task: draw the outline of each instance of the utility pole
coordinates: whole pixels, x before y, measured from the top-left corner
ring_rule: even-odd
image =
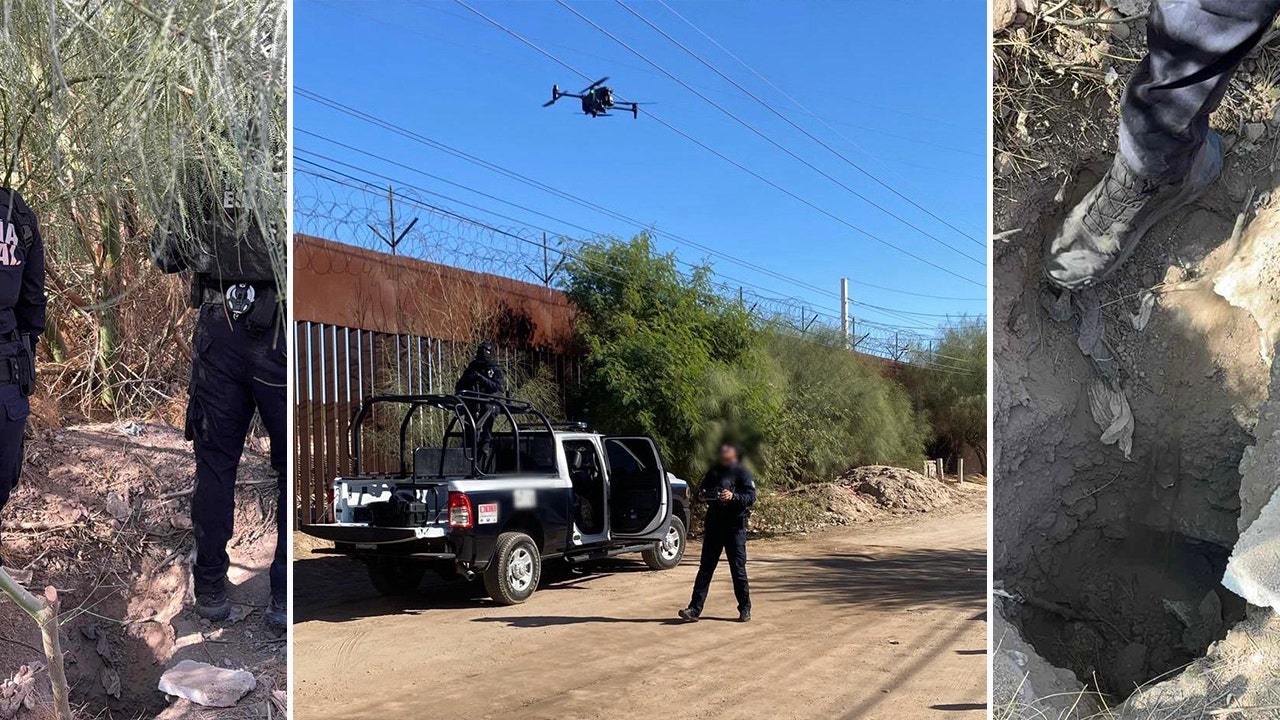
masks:
[[[545,287],[549,287],[551,282],[556,274],[563,266],[565,262],[565,257],[562,253],[561,259],[556,263],[554,267],[550,265],[549,256],[549,247],[546,233],[542,234],[543,268],[541,274],[526,265],[526,269],[543,283]]]
[[[850,319],[848,310],[849,306],[848,289],[848,278],[842,278],[840,286],[841,304],[841,323],[844,345],[846,350],[852,350]]]
[[[401,233],[397,234],[396,227],[394,200],[394,189],[389,185],[388,190],[389,224],[389,234],[384,236],[382,232],[371,224],[368,225],[377,237],[389,246],[392,255],[396,257],[399,244],[419,220],[416,216]]]

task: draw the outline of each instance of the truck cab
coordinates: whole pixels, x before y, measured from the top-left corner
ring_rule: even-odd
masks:
[[[526,601],[537,588],[544,562],[574,563],[637,552],[652,569],[675,568],[683,555],[689,518],[688,484],[665,471],[655,443],[649,437],[601,435],[580,424],[554,424],[530,403],[476,392],[450,395],[384,395],[366,399],[352,422],[352,474],[334,479],[334,521],[301,526],[301,531],[335,544],[313,552],[347,555],[366,563],[373,586],[386,595],[414,592],[428,569],[447,577],[481,578],[490,596],[501,605]]]

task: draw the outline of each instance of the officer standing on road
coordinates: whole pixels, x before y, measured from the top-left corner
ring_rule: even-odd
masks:
[[[679,617],[688,622],[699,621],[713,575],[723,552],[727,556],[739,612],[739,622],[748,622],[751,618],[751,605],[746,567],[746,536],[748,516],[756,498],[755,481],[750,472],[740,464],[740,454],[737,446],[724,442],[719,449],[718,463],[707,471],[698,488],[698,496],[708,503],[704,524],[704,534],[699,568],[689,606],[679,611]]]
[[[283,633],[287,627],[286,511],[285,476],[287,451],[285,313],[266,241],[257,219],[241,208],[239,189],[225,176],[216,191],[208,178],[184,185],[190,198],[183,232],[158,231],[152,240],[153,259],[164,273],[193,270],[191,305],[199,311],[193,339],[193,355],[186,425],[186,438],[193,442],[197,470],[191,513],[198,554],[193,569],[197,614],[215,622],[229,617],[231,606],[225,587],[230,562],[226,547],[233,534],[236,477],[247,434],[256,409],[270,438],[271,466],[277,477],[277,542],[270,571],[271,601],[264,619],[270,629]]]
[[[29,414],[29,397],[34,390],[35,346],[45,327],[46,307],[44,249],[35,214],[15,190],[0,187],[0,405],[4,406],[0,418],[0,513],[20,479],[23,460],[26,420]],[[2,538],[0,538],[0,567],[4,566]]]
[[[488,342],[483,342],[478,345],[475,356],[467,366],[455,385],[455,393],[479,393],[491,395],[503,395],[506,390],[504,373],[496,362],[494,345]],[[477,465],[484,471],[488,471],[488,464],[491,457],[492,428],[496,419],[498,409],[494,403],[477,400],[465,402],[471,413],[479,433],[477,448]],[[472,442],[472,429],[467,427],[465,436],[468,443]]]

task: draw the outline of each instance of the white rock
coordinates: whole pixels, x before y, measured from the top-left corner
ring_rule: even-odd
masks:
[[[230,707],[256,688],[256,680],[253,674],[242,670],[230,670],[190,660],[183,660],[163,674],[157,688],[168,695],[177,696],[206,707]]]
[[[1280,609],[1280,491],[1277,491],[1263,508],[1259,516],[1240,537],[1229,560],[1223,580],[1223,585],[1253,605]]]

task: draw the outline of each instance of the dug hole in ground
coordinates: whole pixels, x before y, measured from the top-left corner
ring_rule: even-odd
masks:
[[[1020,1],[997,13],[995,40],[996,149],[994,307],[993,563],[996,586],[993,662],[996,718],[1130,718],[1277,717],[1280,693],[1280,622],[1272,609],[1248,604],[1237,591],[1265,605],[1279,588],[1280,502],[1273,502],[1280,474],[1280,378],[1275,361],[1280,329],[1280,207],[1275,86],[1280,78],[1280,53],[1269,39],[1245,62],[1213,124],[1228,146],[1224,176],[1204,197],[1155,226],[1126,265],[1101,290],[1104,334],[1120,366],[1122,397],[1107,398],[1095,369],[1078,348],[1077,318],[1055,323],[1042,300],[1041,247],[1073,204],[1103,175],[1113,151],[1119,92],[1145,48],[1144,3],[1038,5]],[[1231,560],[1235,593],[1222,584]]]
[[[270,468],[266,441],[250,437],[239,473],[228,592],[234,608],[230,620],[213,625],[194,614],[190,567],[194,553],[189,511],[195,461],[181,429],[162,421],[60,426],[57,418],[44,418],[37,402],[30,423],[23,480],[4,512],[5,560],[32,592],[55,586],[61,603],[61,635],[73,715],[88,718],[265,718],[285,715],[286,643],[267,630],[261,620],[269,599],[268,570],[274,553],[276,480]],[[54,717],[40,634],[34,622],[12,602],[0,601],[0,688],[23,694],[17,702],[0,700],[0,720],[41,720]],[[186,660],[242,672],[232,706],[213,710],[158,690],[162,674]],[[253,690],[240,698],[239,691],[252,685]]]

